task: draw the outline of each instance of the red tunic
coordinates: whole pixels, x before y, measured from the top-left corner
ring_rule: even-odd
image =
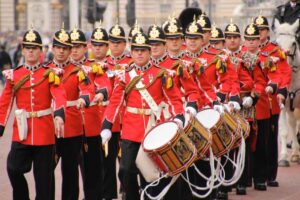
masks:
[[[247,69],[243,64],[242,66],[241,51],[237,51],[239,52],[231,53],[230,54],[230,59],[233,66],[238,76],[238,79],[240,87],[240,92],[241,96],[244,96],[246,94],[250,94],[254,86],[254,82],[251,71]]]
[[[144,85],[147,86],[147,90],[152,97],[158,106],[165,98],[169,101],[167,103],[170,105],[173,116],[184,113],[182,102],[180,98],[180,93],[177,87],[172,87],[167,90],[163,82],[163,76],[156,76],[162,72],[166,71],[160,68],[151,65],[142,71],[135,68],[137,75],[143,75],[141,80]],[[134,88],[127,94],[125,94],[125,87],[131,82],[131,78],[129,74],[130,70],[135,69],[132,64],[126,71],[125,73],[119,75],[115,82],[115,87],[112,95],[110,99],[110,103],[107,108],[105,112],[105,121],[112,123],[114,123],[119,111],[122,106],[125,101],[127,106],[139,109],[151,109],[147,103],[142,97],[139,91]],[[125,110],[122,123],[122,131],[121,138],[124,139],[136,142],[140,142],[143,140],[148,121],[149,119],[149,115],[137,114]]]
[[[262,45],[261,48],[261,54],[263,55],[264,59],[264,60],[268,60],[272,62],[274,66],[273,67],[266,68],[268,69],[266,73],[268,73],[274,76],[278,79],[276,76],[278,76],[280,80],[280,85],[279,83],[277,92],[282,94],[286,97],[291,81],[291,68],[287,62],[284,51],[275,43],[273,42],[268,41]],[[278,114],[280,113],[280,109],[279,104],[276,97],[276,94],[272,95],[271,94],[270,100],[271,102],[272,114]],[[275,70],[275,73],[269,71]]]
[[[237,73],[234,69],[233,63],[232,63],[227,54],[224,50],[220,50],[213,47],[211,47],[206,51],[201,54],[199,58],[202,63],[208,63],[204,67],[204,72],[211,83],[215,86],[218,97],[224,102],[232,100],[239,102],[239,98],[240,88],[238,81],[238,77]],[[222,70],[222,66],[218,66],[218,60],[224,67]]]
[[[202,104],[211,106],[213,103],[218,101],[217,98],[214,86],[212,85],[208,79],[208,78],[204,72],[204,68],[201,64],[201,62],[198,58],[199,55],[195,54],[196,55],[191,55],[185,54],[182,60],[185,65],[189,66],[190,70],[189,70],[194,78],[196,84],[201,97],[201,101],[200,105]]]
[[[17,109],[23,109],[27,112],[31,112],[44,110],[50,108],[53,100],[54,114],[60,110],[64,110],[66,106],[66,94],[61,84],[58,85],[53,82],[50,82],[48,76],[44,75],[49,69],[49,67],[41,67],[34,71],[30,71],[23,66],[19,66],[18,68],[7,71],[9,75],[6,79],[6,84],[4,89],[0,98],[0,125],[5,126],[7,122],[13,104],[14,98],[16,101],[16,105]],[[37,146],[55,144],[55,132],[53,120],[53,116],[50,114],[44,116],[27,118],[28,131],[27,134],[27,139],[20,141],[18,131],[16,120],[14,120],[13,127],[13,133],[12,140],[24,144]],[[18,90],[14,91],[14,86],[27,75],[30,76]]]
[[[94,97],[94,90],[93,86],[88,79],[83,80],[81,79],[86,77],[85,72],[80,68],[70,63],[62,68],[64,72],[61,78],[62,82],[62,86],[63,86],[66,92],[67,97],[67,101],[75,101],[80,98],[84,98],[88,104]],[[65,123],[64,134],[60,137],[66,138],[79,136],[83,134],[83,125],[81,112],[74,106],[68,106],[66,110],[66,119]],[[53,62],[48,65],[51,68],[55,68],[56,66]]]
[[[162,59],[154,60],[157,61],[153,63],[156,63],[154,64],[165,69],[171,70],[174,72],[173,73],[177,76],[173,77],[174,83],[179,89],[181,93],[181,96],[184,97],[185,101],[187,102],[187,106],[189,106],[189,104],[196,104],[198,109],[200,109],[203,107],[203,103],[201,101],[200,95],[197,87],[193,78],[190,74],[188,70],[189,70],[180,60],[171,58],[167,55],[164,55]]]
[[[107,72],[109,78],[111,82],[111,86],[114,90],[114,88],[115,82],[114,84],[115,78],[115,71],[120,69],[125,70],[125,69],[131,61],[131,57],[132,56],[123,54],[119,57],[107,56],[108,71]],[[115,132],[120,132],[121,130],[120,126],[121,126],[122,117],[123,109],[125,108],[121,108],[117,118],[116,119],[113,126],[112,131]]]
[[[100,66],[102,65],[92,60],[86,60],[82,66],[81,66],[88,75],[90,82],[93,86],[95,94],[96,93],[102,93],[104,96],[106,102],[112,90],[111,88],[111,84],[104,70],[104,66]],[[103,106],[99,106],[92,101],[90,106],[86,108],[84,108],[84,118],[85,136],[88,137],[96,136],[100,136],[101,125],[102,117],[100,110],[104,107]],[[94,123],[97,122],[99,123]]]
[[[265,73],[261,66],[261,64],[259,54],[252,54],[246,51],[244,51],[241,57],[243,61],[242,62],[243,67],[245,67],[250,71],[254,81],[254,86],[252,92],[258,100],[255,106],[256,112],[256,118],[257,120],[261,120],[270,118],[270,107],[269,98],[265,91],[268,82],[268,78]],[[246,57],[250,59],[245,59],[245,55],[248,53],[249,56]]]

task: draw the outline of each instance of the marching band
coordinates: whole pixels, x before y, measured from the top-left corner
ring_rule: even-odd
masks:
[[[161,26],[155,23],[145,32],[137,22],[131,29],[127,38],[123,27],[117,23],[107,32],[101,25],[93,30],[90,41],[88,41],[83,31],[76,27],[69,32],[62,27],[53,36],[53,60],[45,64],[38,63],[41,52],[42,39],[39,33],[31,27],[24,35],[22,45],[24,64],[16,68],[3,71],[6,81],[0,100],[0,136],[3,133],[15,99],[16,105],[12,142],[7,162],[7,170],[12,187],[14,200],[29,200],[28,186],[24,174],[33,168],[37,200],[55,200],[55,184],[54,175],[57,164],[61,160],[62,182],[62,200],[77,200],[79,196],[79,169],[81,170],[85,200],[118,199],[117,184],[118,180],[125,200],[152,199],[228,199],[228,194],[235,186],[237,195],[247,195],[246,188],[253,185],[256,190],[265,191],[269,187],[278,187],[277,176],[278,146],[277,142],[279,113],[287,98],[289,86],[291,82],[291,68],[287,61],[285,50],[270,40],[270,26],[266,17],[259,15],[248,24],[243,31],[232,20],[223,31],[210,21],[208,16],[197,13],[191,21],[182,21],[172,16]],[[89,42],[93,59],[86,58]]]

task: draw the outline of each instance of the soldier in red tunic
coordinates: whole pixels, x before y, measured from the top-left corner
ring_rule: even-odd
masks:
[[[242,100],[243,104],[240,112],[245,119],[250,123],[250,135],[246,141],[246,150],[245,165],[244,170],[241,177],[236,186],[236,194],[241,195],[246,195],[246,187],[249,180],[252,182],[252,173],[253,154],[251,149],[251,145],[255,134],[255,130],[253,129],[254,111],[255,108],[251,105],[248,105],[248,101],[252,102],[252,98],[250,96],[251,92],[254,87],[254,77],[252,77],[253,71],[247,68],[246,67],[241,58],[242,53],[241,50],[241,36],[239,27],[235,24],[231,22],[231,23],[226,26],[225,31],[225,41],[226,51],[230,58],[231,62],[233,65],[234,69],[237,73],[238,77],[238,83],[240,86],[240,96]]]
[[[268,140],[268,168],[267,185],[271,187],[278,187],[279,183],[276,181],[278,165],[278,124],[280,109],[279,105],[284,104],[285,100],[287,97],[288,90],[291,80],[291,67],[288,65],[284,51],[275,43],[269,40],[270,36],[270,29],[267,18],[263,16],[257,16],[254,21],[258,27],[260,32],[260,38],[261,44],[260,46],[261,54],[264,58],[266,60],[265,63],[269,62],[268,64],[273,66],[269,66],[266,68],[270,68],[269,73],[273,73],[274,70],[279,71],[279,75],[281,80],[281,84],[277,88],[278,93],[269,95],[269,98],[271,106],[270,133]]]
[[[42,66],[39,61],[42,51],[42,41],[38,32],[32,29],[25,33],[22,43],[22,50],[25,60],[24,64],[14,69],[8,70],[3,72],[6,78],[6,84],[0,99],[0,137],[3,133],[15,98],[16,100],[16,108],[15,113],[16,117],[13,127],[13,133],[11,149],[8,156],[7,165],[8,174],[13,190],[13,199],[30,199],[27,183],[24,174],[30,171],[33,163],[33,172],[35,181],[36,195],[35,199],[51,199],[51,184],[53,181],[53,169],[55,136],[55,132],[59,132],[63,129],[65,117],[66,95],[59,78],[60,70],[56,69],[52,69],[47,66]],[[53,101],[53,108],[50,107]]]
[[[194,79],[201,96],[201,99],[206,107],[212,107],[217,110],[223,113],[223,108],[218,100],[215,90],[215,87],[211,84],[211,80],[206,75],[204,72],[204,67],[199,58],[203,50],[202,46],[203,42],[203,31],[201,26],[196,21],[192,21],[187,27],[185,31],[186,50],[183,59],[182,57],[182,62],[186,64],[188,71]],[[211,171],[209,162],[201,159],[195,162],[196,166],[200,169],[201,172],[207,176],[211,176]],[[207,181],[201,177],[196,176],[196,172],[189,168],[189,174],[193,176],[194,174],[194,178],[192,182],[201,187],[206,187]],[[215,191],[213,192],[206,198],[214,198]],[[197,192],[202,192],[201,190]]]
[[[104,76],[108,77],[107,73],[108,69],[107,57],[108,47],[108,35],[106,30],[100,26],[99,27],[95,29],[92,33],[91,40],[91,48],[94,58],[92,61],[92,71],[95,75],[97,78],[95,79],[94,83],[99,93],[103,90],[107,92],[107,96],[110,97],[113,88],[112,87],[111,83],[109,84],[105,84],[105,88],[101,87],[101,80],[102,76]],[[105,109],[108,104],[108,99],[105,100],[107,101],[103,101],[98,103],[101,123],[102,123],[102,119]],[[100,80],[98,77],[101,77]]]
[[[47,65],[51,68],[59,68],[63,70],[62,79],[62,84],[66,92],[67,96],[66,121],[64,132],[57,134],[56,147],[57,152],[56,153],[59,159],[61,156],[62,180],[62,199],[78,199],[79,191],[79,181],[78,160],[80,151],[82,146],[83,134],[83,123],[80,110],[89,105],[94,96],[94,89],[85,71],[71,63],[69,60],[72,45],[69,33],[62,28],[61,30],[56,32],[53,39],[53,48],[54,58],[52,62]]]
[[[108,155],[104,159],[104,170],[103,197],[108,199],[112,199],[117,198],[117,193],[116,160],[120,149],[119,144],[121,128],[121,124],[122,112],[123,108],[121,108],[119,113],[118,113],[113,125],[112,131],[113,133],[111,138],[108,143]],[[117,73],[117,71],[121,70],[125,70],[127,63],[131,60],[130,56],[126,52],[126,40],[124,28],[116,24],[109,30],[108,44],[109,44],[110,55],[106,58],[108,66],[106,72],[111,82],[111,87],[114,88],[115,81],[115,77]],[[108,140],[108,136],[102,133],[102,143],[106,145]]]
[[[272,77],[266,74],[264,64],[262,59],[260,55],[259,47],[260,41],[259,28],[254,24],[252,23],[246,27],[245,32],[245,45],[247,53],[241,58],[245,61],[245,66],[249,69],[253,68],[253,76],[256,80],[254,84],[254,90],[252,91],[250,96],[252,101],[245,102],[249,100],[244,99],[243,105],[249,104],[250,105],[255,105],[255,110],[256,112],[255,117],[257,121],[257,137],[256,148],[254,154],[253,176],[254,182],[254,189],[263,191],[266,190],[267,172],[267,146],[268,148],[267,138],[269,137],[270,119],[270,105],[268,96],[267,92],[269,92],[270,88],[276,91],[276,88],[279,83],[273,82]]]
[[[198,89],[194,81],[193,76],[189,75],[181,60],[169,57],[166,51],[166,44],[165,35],[162,29],[156,25],[151,25],[148,30],[149,42],[151,46],[151,61],[154,65],[171,71],[172,70],[175,76],[173,77],[174,85],[178,87],[181,92],[181,98],[183,102],[186,102],[185,110],[193,115],[196,115],[197,111],[202,108],[203,104],[199,105],[202,101],[201,101]],[[164,197],[164,199],[174,199],[178,198],[182,199],[186,199],[193,198],[187,184],[182,178],[179,178],[172,186],[168,192]],[[169,111],[164,116],[165,120],[171,117]],[[165,184],[161,183],[159,188],[161,189]],[[166,108],[168,109],[168,105],[165,103]],[[169,31],[168,38],[171,34]],[[167,100],[164,101],[167,102]]]
[[[175,119],[179,124],[183,125],[184,121],[183,112],[184,114],[183,106],[180,98],[180,94],[177,87],[172,87],[172,80],[167,71],[151,64],[150,59],[151,52],[147,36],[141,32],[133,36],[131,47],[131,54],[134,62],[127,67],[125,71],[119,71],[118,76],[115,81],[115,87],[109,104],[106,110],[101,134],[110,135],[113,123],[124,101],[126,103],[126,107],[122,121],[122,139],[121,143],[122,155],[120,165],[119,177],[124,188],[127,200],[136,200],[140,199],[139,194],[139,188],[137,178],[137,170],[135,160],[146,130],[152,126],[158,118],[159,114],[155,111],[157,106],[167,97],[170,106]],[[145,85],[145,92],[148,93],[145,98],[136,88],[136,75],[142,79],[138,79],[141,84]]]
[[[72,53],[70,59],[73,64],[85,71],[89,78],[91,86],[93,85],[95,96],[88,107],[84,108],[81,112],[84,124],[83,129],[83,143],[81,151],[80,164],[82,172],[85,199],[98,199],[102,197],[101,193],[102,191],[102,177],[100,172],[102,171],[102,159],[103,155],[101,138],[99,134],[101,127],[101,118],[98,103],[103,101],[107,101],[109,92],[111,87],[110,82],[106,75],[102,66],[92,60],[86,59],[85,55],[87,51],[87,42],[84,33],[75,27],[70,33],[72,48]]]
[[[237,72],[234,70],[234,66],[229,57],[224,49],[225,38],[222,30],[214,26],[212,28],[210,42],[211,44],[209,49],[203,52],[200,56],[199,60],[204,60],[207,64],[204,70],[204,72],[208,78],[217,90],[217,95],[221,103],[226,103],[235,110],[240,110],[240,95],[239,97],[240,89],[240,85],[239,85]]]
[[[182,98],[183,102],[186,102],[186,108],[191,114],[195,115],[200,107],[202,109],[202,104],[198,106],[198,103],[201,102],[199,92],[192,76],[189,75],[189,73],[183,63],[178,59],[172,58],[167,54],[166,49],[165,35],[163,31],[160,27],[154,25],[149,28],[148,33],[149,37],[149,41],[151,45],[151,54],[152,52],[151,60],[154,65],[170,70],[174,71],[175,77],[173,77],[175,85],[181,90]],[[168,37],[175,36],[167,30],[166,30]]]
[[[191,75],[194,79],[199,91],[201,96],[201,100],[205,106],[215,107],[217,109],[223,110],[220,104],[216,95],[215,89],[211,82],[204,72],[203,62],[202,64],[198,57],[202,54],[203,31],[200,25],[194,21],[188,25],[185,34],[186,45],[187,45],[184,56],[182,58],[182,62],[185,63],[187,70]]]

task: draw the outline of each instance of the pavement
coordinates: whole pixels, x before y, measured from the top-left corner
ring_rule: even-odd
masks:
[[[257,191],[252,188],[247,188],[247,195],[244,196],[236,195],[234,189],[229,195],[230,200],[300,200],[300,165],[296,163],[291,163],[290,167],[284,168],[279,168],[278,175],[278,180],[281,187],[275,188],[268,187],[266,191]],[[0,139],[0,192],[0,200],[12,200],[12,189],[7,175],[6,168],[6,161],[8,153],[10,149],[11,140],[12,134],[12,117],[11,115],[4,134]],[[61,179],[60,166],[59,164],[55,171],[56,183],[56,199],[61,199],[60,194],[61,196]],[[34,182],[32,172],[25,174],[28,182],[31,200],[35,198]],[[82,182],[80,180],[80,200],[83,199]]]

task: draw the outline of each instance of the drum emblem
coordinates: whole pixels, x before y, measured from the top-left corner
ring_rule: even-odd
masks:
[[[201,149],[205,146],[205,142],[203,138],[197,131],[197,130],[193,128],[192,131],[191,130],[188,134],[189,139],[191,140],[194,145],[195,143],[195,145],[197,149]]]
[[[191,153],[189,148],[185,142],[182,138],[180,138],[174,147],[173,146],[175,153],[176,151],[176,154],[179,159],[182,163],[184,163],[191,157]]]
[[[225,127],[225,125],[222,125],[217,131],[218,135],[220,138],[223,144],[223,145],[227,147],[230,143],[231,137],[228,135],[230,134],[226,132],[230,130],[227,130]]]

